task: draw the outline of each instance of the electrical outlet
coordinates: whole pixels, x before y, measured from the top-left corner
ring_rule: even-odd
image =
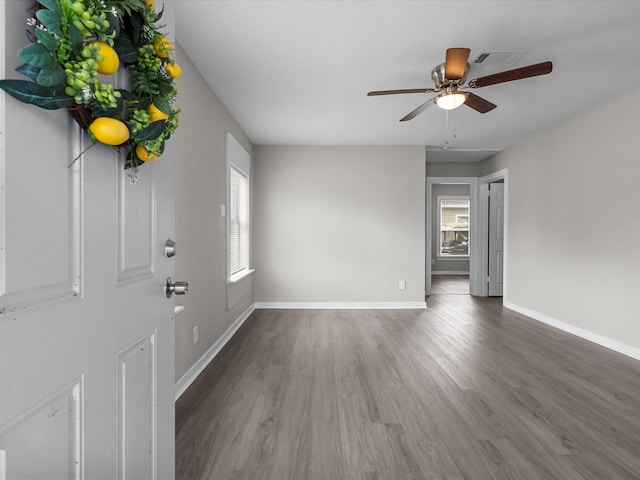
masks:
[[[193,342],[195,345],[198,341],[198,326],[195,326],[193,329]]]
[[[398,286],[399,290],[406,290],[406,281],[402,280],[400,280]]]

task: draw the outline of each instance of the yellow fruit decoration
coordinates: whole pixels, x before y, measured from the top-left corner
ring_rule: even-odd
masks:
[[[145,0],[145,2],[153,12],[156,8],[155,4],[155,0]]]
[[[94,41],[89,44],[98,44],[100,47],[98,54],[102,56],[103,60],[97,62],[98,64],[98,72],[105,75],[109,75],[114,73],[118,70],[119,66],[119,59],[118,55],[114,49],[106,43],[101,41]]]
[[[155,160],[158,156],[156,152],[148,152],[145,148],[140,145],[137,145],[135,151],[138,158],[143,161],[148,162]]]
[[[165,120],[170,116],[159,109],[152,103],[149,107],[149,113],[151,120],[151,122],[154,122],[162,120]]]
[[[165,68],[166,72],[168,76],[175,79],[180,77],[182,73],[182,69],[181,68],[178,64],[174,63],[168,63]]]
[[[171,42],[166,36],[160,35],[155,38],[153,43],[154,49],[158,57],[164,58],[168,57],[173,48]]]
[[[123,144],[125,142],[129,139],[130,135],[128,128],[123,122],[109,117],[98,117],[89,125],[89,129],[97,141],[105,144],[114,146]]]

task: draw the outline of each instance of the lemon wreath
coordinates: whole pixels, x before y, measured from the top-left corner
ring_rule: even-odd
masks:
[[[17,55],[24,63],[15,70],[30,80],[0,79],[0,87],[20,101],[50,110],[66,108],[77,123],[88,132],[94,141],[113,146],[126,153],[125,168],[137,168],[145,162],[153,160],[163,153],[165,142],[177,128],[179,110],[173,106],[177,92],[173,81],[181,75],[181,69],[173,60],[173,47],[168,38],[157,30],[156,23],[162,16],[163,11],[156,12],[154,0],[38,0],[33,9],[35,15],[27,22],[34,28],[31,43],[20,50]],[[130,74],[130,90],[116,88],[107,79],[118,70],[122,64]]]

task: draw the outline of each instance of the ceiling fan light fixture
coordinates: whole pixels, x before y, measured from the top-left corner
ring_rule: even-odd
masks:
[[[448,110],[452,110],[457,108],[464,104],[467,98],[467,94],[459,92],[454,92],[450,93],[445,93],[436,97],[435,102],[440,109]]]

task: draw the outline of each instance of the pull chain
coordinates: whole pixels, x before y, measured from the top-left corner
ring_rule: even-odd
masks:
[[[446,136],[447,142],[448,144],[449,134],[449,110],[445,110],[445,118]]]
[[[448,149],[450,144],[451,139],[451,143],[457,138],[456,129],[455,115],[451,109],[452,115],[451,123],[452,125],[452,132],[450,129],[450,125],[449,116],[450,110],[445,110],[445,117],[446,139],[444,149]]]

